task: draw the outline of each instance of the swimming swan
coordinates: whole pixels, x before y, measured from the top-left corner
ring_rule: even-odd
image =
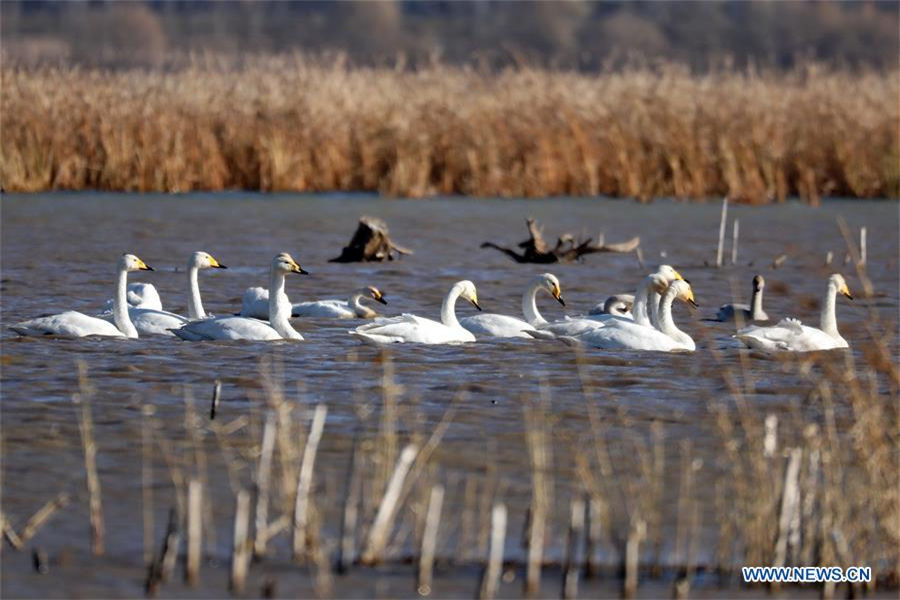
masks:
[[[628,318],[632,318],[632,307],[634,303],[634,295],[630,294],[615,294],[607,298],[602,304],[598,304],[589,310],[588,314],[589,316],[609,314]]]
[[[354,291],[346,301],[334,299],[297,303],[292,306],[292,316],[299,317],[350,318],[364,318],[369,319],[377,317],[378,313],[360,301],[364,298],[369,298],[386,305],[387,301],[380,290],[372,285]],[[260,318],[267,318],[268,312],[268,290],[260,287],[251,287],[246,290],[242,298],[242,309],[239,315]]]
[[[803,325],[800,321],[792,318],[782,319],[776,326],[750,326],[741,330],[734,336],[750,348],[767,351],[803,352],[841,348],[847,348],[848,344],[838,332],[835,310],[836,295],[839,293],[852,300],[852,296],[843,277],[839,274],[832,274],[829,278],[821,312],[819,329]]]
[[[154,270],[133,254],[123,254],[117,262],[117,281],[116,294],[114,298],[113,317],[114,324],[103,319],[86,315],[76,311],[70,311],[50,316],[33,319],[13,325],[11,329],[24,336],[32,336],[49,335],[78,338],[92,335],[103,336],[137,338],[138,333],[130,319],[127,307],[127,273],[140,270]]]
[[[173,335],[171,330],[178,328],[192,320],[205,319],[207,315],[203,308],[198,283],[198,271],[202,269],[217,268],[223,269],[227,268],[207,252],[199,251],[191,254],[188,260],[187,265],[189,296],[188,307],[188,318],[168,311],[143,307],[129,307],[128,312],[133,323],[140,335]],[[108,321],[112,321],[112,316],[105,314],[100,316]]]
[[[391,318],[377,318],[374,322],[357,327],[349,333],[365,341],[379,343],[389,343],[408,342],[428,344],[443,344],[475,341],[474,335],[460,325],[455,314],[455,306],[457,298],[461,297],[467,300],[479,310],[476,288],[471,281],[463,280],[454,284],[443,300],[441,311],[441,322],[407,314]]]
[[[140,282],[132,282],[127,285],[126,299],[129,306],[159,310],[163,310],[160,296],[154,285],[150,283]],[[115,299],[111,298],[106,301],[100,314],[107,313],[112,313]]]
[[[288,253],[282,253],[273,258],[270,270],[269,303],[269,322],[241,316],[224,316],[192,321],[173,331],[176,336],[189,341],[214,340],[276,340],[287,339],[302,340],[303,338],[290,324],[290,304],[285,293],[285,278],[288,273],[308,274]]]
[[[475,335],[508,338],[514,337],[525,338],[532,338],[526,331],[534,330],[536,325],[548,323],[539,313],[536,303],[536,294],[540,291],[546,291],[563,306],[565,306],[558,279],[550,273],[544,273],[532,279],[522,295],[522,308],[525,320],[510,316],[492,313],[476,315],[460,319],[460,324]]]
[[[673,301],[677,298],[697,307],[690,283],[683,280],[672,281],[666,288],[665,279],[658,274],[653,274],[647,278],[655,292],[664,289],[659,309],[659,329],[621,319],[608,322],[605,326],[573,337],[579,342],[596,348],[658,351],[695,350],[696,346],[692,338],[677,328],[673,321],[671,309]]]
[[[763,290],[765,286],[765,279],[760,275],[755,275],[752,281],[753,287],[750,305],[744,304],[726,304],[721,306],[718,311],[716,320],[723,322],[728,321],[736,321],[739,314],[742,322],[753,321],[764,321],[768,320],[768,316],[764,311],[762,307],[763,297]]]

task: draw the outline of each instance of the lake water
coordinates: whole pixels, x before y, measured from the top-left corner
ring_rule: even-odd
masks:
[[[65,490],[74,498],[29,544],[49,553],[50,574],[34,574],[28,553],[2,552],[3,596],[140,596],[143,592],[141,501],[141,403],[154,404],[161,436],[183,440],[185,394],[191,395],[204,415],[215,379],[222,382],[220,421],[246,416],[256,438],[262,418],[261,357],[275,363],[297,420],[305,422],[314,403],[326,403],[329,411],[315,474],[324,534],[335,547],[345,475],[354,437],[373,436],[378,429],[384,356],[346,334],[354,321],[294,320],[306,340],[299,343],[191,343],[160,337],[131,340],[20,339],[6,327],[22,319],[72,309],[94,315],[113,294],[115,261],[122,252],[136,253],[157,271],[130,274],[130,280],[154,283],[166,309],[186,313],[185,261],[191,252],[205,249],[230,268],[200,273],[204,307],[215,315],[237,312],[245,287],[266,284],[269,260],[279,251],[289,251],[311,275],[289,277],[287,291],[293,301],[343,297],[362,285],[378,285],[389,302],[384,314],[407,312],[438,319],[441,299],[455,280],[472,279],[484,311],[519,315],[522,287],[534,275],[548,270],[560,278],[566,309],[545,295],[538,305],[549,320],[582,313],[611,293],[632,292],[644,273],[662,261],[673,265],[691,281],[700,310],[676,306],[675,321],[699,342],[695,354],[586,352],[584,377],[598,391],[591,400],[607,427],[605,434],[614,461],[632,454],[631,438],[646,438],[653,422],[661,425],[671,467],[666,474],[666,505],[676,512],[679,454],[688,440],[694,456],[711,467],[723,453],[710,421],[709,401],[730,396],[720,373],[741,368],[729,325],[702,321],[736,293],[746,303],[754,273],[766,276],[766,310],[773,319],[791,315],[817,327],[818,307],[828,273],[843,272],[852,291],[862,296],[854,267],[844,264],[846,247],[835,220],[843,217],[855,237],[860,226],[868,227],[868,272],[877,287],[874,299],[838,300],[838,326],[860,362],[868,339],[864,325],[871,306],[882,316],[884,331],[896,331],[898,310],[898,205],[894,201],[826,200],[818,209],[796,203],[761,207],[731,206],[728,217],[741,219],[738,265],[713,269],[721,205],[659,201],[649,204],[603,199],[509,200],[395,200],[368,196],[219,194],[176,196],[77,193],[2,197],[2,388],[3,512],[17,529],[46,501]],[[573,457],[593,434],[572,349],[556,341],[482,340],[465,346],[392,346],[389,357],[402,392],[398,410],[400,440],[431,432],[461,388],[468,392],[434,457],[430,477],[448,488],[439,559],[459,559],[467,480],[479,495],[492,486],[511,511],[506,558],[522,560],[521,532],[532,490],[523,405],[548,395],[555,519],[545,553],[551,562],[562,560],[569,498],[582,488]],[[602,231],[610,243],[639,235],[647,269],[641,269],[634,254],[595,254],[576,264],[522,265],[479,245],[487,239],[511,247],[527,237],[523,220],[538,218],[549,242],[565,231],[591,237]],[[197,588],[163,587],[162,595],[218,596],[225,593],[234,498],[219,445],[210,433],[206,439],[216,533]],[[82,452],[72,394],[78,390],[77,361],[88,365],[107,533],[107,558],[90,557]],[[746,375],[755,382],[754,408],[789,419],[818,418],[818,407],[797,402],[804,393],[802,377],[761,356],[750,355]],[[332,264],[363,214],[385,218],[395,240],[416,253],[398,261],[374,264]],[[360,568],[334,581],[335,596],[414,595],[413,567],[394,562],[378,570]],[[278,580],[278,595],[310,595],[314,585],[306,570],[295,570],[280,549],[276,559],[252,566],[253,586],[269,575]],[[477,584],[477,563],[485,554],[475,532],[467,567],[437,572],[435,595],[471,595]],[[696,489],[702,511],[697,558],[702,565],[713,562],[713,490],[701,477]],[[157,453],[154,464],[155,534],[158,546],[173,499],[167,467]],[[253,454],[232,461],[242,485],[251,485]],[[586,594],[618,594],[615,584],[602,580],[581,591]],[[501,591],[515,596],[520,591],[521,573]],[[602,561],[615,566],[619,556],[613,548],[600,553]],[[676,552],[666,529],[661,553]],[[401,539],[396,556],[415,554]],[[460,301],[458,314],[474,314],[473,308]],[[776,270],[770,264],[782,254],[788,257]],[[359,424],[360,407],[374,415]],[[288,544],[284,535],[272,545],[283,550]],[[669,583],[658,583],[660,594],[669,595]],[[830,250],[835,264],[823,265]]]

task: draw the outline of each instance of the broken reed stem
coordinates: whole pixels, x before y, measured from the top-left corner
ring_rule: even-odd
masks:
[[[585,526],[586,508],[585,503],[580,497],[572,500],[565,564],[563,570],[563,587],[562,594],[564,599],[571,599],[577,597],[578,579],[581,560],[579,555]]]
[[[376,516],[370,531],[366,546],[360,559],[361,563],[367,565],[372,565],[381,560],[393,522],[404,481],[417,454],[418,450],[415,444],[408,444],[402,451],[378,509]]]
[[[866,265],[867,257],[867,228],[864,226],[860,228],[859,236],[860,254],[858,266],[862,267]]]
[[[24,546],[21,540],[6,517],[0,512],[0,524],[2,524],[2,530],[3,534],[15,550],[20,551]]]
[[[230,580],[229,587],[234,594],[242,594],[244,590],[250,555],[248,539],[250,496],[248,490],[242,489],[237,493],[233,533]]]
[[[213,393],[211,402],[210,411],[210,420],[214,420],[216,418],[218,406],[220,401],[221,391],[221,380],[216,379],[214,383]]]
[[[155,412],[155,407],[146,403],[142,408],[142,426],[141,430],[142,446],[142,511],[143,533],[143,557],[145,565],[150,565],[154,559],[155,549],[153,503],[153,465],[152,416]]]
[[[727,220],[728,197],[723,198],[721,213],[719,232],[717,251],[716,264],[717,268],[721,267],[723,262],[724,242]]]
[[[273,450],[275,442],[275,431],[277,424],[275,410],[268,410],[264,428],[260,455],[256,478],[256,501],[255,524],[254,555],[258,557],[265,555],[267,543],[269,538],[268,527],[268,511]]]
[[[530,523],[528,534],[527,566],[525,584],[525,594],[530,597],[537,597],[540,593],[540,583],[547,512],[549,500],[547,476],[548,462],[548,452],[544,419],[546,413],[542,400],[541,409],[526,408],[527,437],[532,469],[532,501],[530,511]]]
[[[203,518],[202,514],[203,500],[202,492],[203,486],[200,480],[195,478],[190,480],[188,487],[187,534],[187,556],[185,564],[185,579],[188,585],[194,586],[197,582],[201,557],[202,539],[202,528]]]
[[[72,396],[73,403],[82,405],[79,415],[79,428],[83,448],[87,489],[89,494],[89,506],[91,531],[92,535],[91,540],[92,553],[96,556],[104,555],[104,543],[105,533],[102,509],[101,488],[96,465],[96,446],[93,434],[93,426],[89,400],[87,394],[76,394]],[[78,367],[83,372],[83,363]]]
[[[778,525],[778,535],[775,547],[773,566],[777,567],[786,566],[787,549],[791,524],[800,508],[799,503],[800,499],[798,481],[802,450],[798,448],[791,448],[783,485],[780,515]]]
[[[348,570],[354,559],[356,544],[356,530],[359,512],[359,502],[362,486],[362,478],[360,474],[359,465],[361,457],[357,438],[355,435],[346,488],[345,501],[342,517],[339,552],[337,563],[338,572],[344,573]]]
[[[314,464],[318,446],[321,439],[327,413],[327,406],[319,403],[316,407],[306,444],[298,480],[294,514],[293,547],[293,559],[298,562],[305,558],[307,550],[307,540],[309,520],[309,496],[312,485]]]
[[[58,510],[68,505],[70,498],[68,494],[64,492],[60,492],[54,499],[48,501],[37,511],[28,520],[21,531],[18,535],[19,544],[23,546],[28,543]]]
[[[626,543],[625,556],[625,572],[623,592],[623,598],[634,598],[638,587],[640,544],[646,533],[646,523],[636,512],[629,536]]]
[[[431,489],[422,541],[419,566],[417,592],[422,596],[428,596],[431,592],[434,559],[436,551],[438,531],[444,495],[444,486],[435,484]]]
[[[733,231],[732,241],[731,264],[734,265],[737,263],[738,252],[739,232],[739,220],[734,218],[732,233]]]
[[[507,524],[507,509],[503,503],[495,503],[492,508],[490,547],[488,562],[482,580],[480,588],[479,598],[483,600],[490,600],[495,597],[499,587],[499,582],[502,568]]]

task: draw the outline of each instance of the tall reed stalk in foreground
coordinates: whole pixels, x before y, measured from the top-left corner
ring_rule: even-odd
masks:
[[[166,71],[95,71],[72,67],[20,68],[5,61],[0,71],[0,130],[0,178],[6,191],[80,190],[89,189],[174,192],[232,189],[311,192],[365,190],[404,196],[444,194],[499,196],[610,195],[646,199],[662,196],[685,198],[722,197],[761,203],[797,195],[815,204],[821,195],[880,197],[900,195],[900,145],[896,133],[899,122],[900,71],[833,70],[814,63],[784,73],[755,69],[694,74],[676,63],[589,74],[519,67],[492,73],[438,64],[413,71],[349,66],[344,62],[295,55],[249,57],[237,65],[222,57],[199,57]]]

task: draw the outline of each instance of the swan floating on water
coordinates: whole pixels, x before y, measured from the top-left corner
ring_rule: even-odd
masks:
[[[141,307],[129,307],[128,311],[132,322],[140,335],[173,335],[172,331],[193,320],[204,319],[208,316],[203,307],[200,295],[198,280],[198,270],[213,268],[226,269],[227,267],[216,260],[213,256],[206,252],[200,251],[191,254],[187,263],[188,285],[189,294],[188,299],[188,317],[160,309]],[[112,315],[104,314],[100,317],[112,322]]]
[[[726,304],[721,306],[718,311],[716,320],[723,322],[728,321],[735,321],[739,317],[743,322],[754,321],[764,321],[768,320],[768,316],[764,311],[762,306],[763,300],[763,290],[765,286],[765,279],[760,275],[755,275],[752,281],[753,288],[750,304]]]
[[[68,311],[58,314],[24,321],[11,326],[12,330],[24,336],[36,336],[47,335],[78,338],[89,336],[100,336],[138,338],[138,333],[129,316],[127,300],[127,273],[142,270],[154,270],[136,256],[131,254],[123,254],[117,262],[117,283],[113,309],[113,323],[75,311]]]
[[[782,319],[776,326],[750,326],[741,330],[734,336],[750,348],[767,351],[803,352],[844,348],[848,348],[848,342],[838,333],[836,315],[836,297],[838,292],[852,301],[853,298],[842,275],[834,273],[829,277],[820,316],[820,329],[803,325],[799,320],[791,318]]]
[[[262,341],[288,339],[303,340],[302,336],[292,327],[289,321],[291,308],[285,290],[285,276],[290,273],[309,274],[287,253],[281,253],[272,259],[270,270],[269,303],[269,322],[247,317],[235,316],[224,316],[192,321],[172,331],[179,338],[190,341],[213,340],[253,340]]]
[[[442,344],[468,342],[473,342],[477,339],[472,333],[461,326],[455,314],[455,306],[457,299],[461,297],[467,300],[480,311],[475,285],[470,281],[465,280],[455,283],[445,297],[442,304],[440,322],[416,316],[408,313],[392,318],[377,318],[371,323],[360,326],[348,333],[368,342],[381,343],[394,343],[407,342],[429,344]]]
[[[532,279],[522,295],[522,308],[525,320],[510,316],[492,313],[480,314],[460,319],[460,325],[474,334],[481,336],[508,338],[516,337],[523,338],[532,338],[526,331],[533,331],[535,326],[548,323],[538,311],[536,303],[536,294],[540,291],[546,291],[563,306],[565,306],[558,279],[553,274],[545,273]]]
[[[616,294],[608,297],[602,304],[596,305],[588,311],[588,316],[603,315],[607,314],[629,318],[633,318],[632,313],[632,307],[634,303],[634,295],[630,294]]]
[[[657,293],[664,290],[659,306],[658,317],[659,329],[624,319],[610,320],[602,327],[568,338],[589,346],[606,349],[620,349],[657,351],[696,350],[695,342],[690,336],[676,327],[672,315],[672,304],[675,299],[683,300],[693,306],[697,306],[690,284],[684,280],[674,280],[666,286],[666,279],[657,273],[647,277],[647,284]]]
[[[297,303],[292,305],[292,316],[299,317],[340,318],[340,319],[359,318],[371,319],[379,316],[377,312],[361,302],[363,298],[374,300],[387,306],[387,302],[382,292],[374,286],[368,286],[354,291],[346,301],[334,299]],[[259,318],[268,318],[268,290],[260,287],[251,287],[246,290],[242,298],[242,309],[239,315]]]
[[[129,306],[159,310],[163,310],[161,299],[158,292],[153,284],[144,282],[132,282],[127,285],[126,301]],[[111,298],[106,301],[100,314],[108,313],[112,313],[115,300]]]

